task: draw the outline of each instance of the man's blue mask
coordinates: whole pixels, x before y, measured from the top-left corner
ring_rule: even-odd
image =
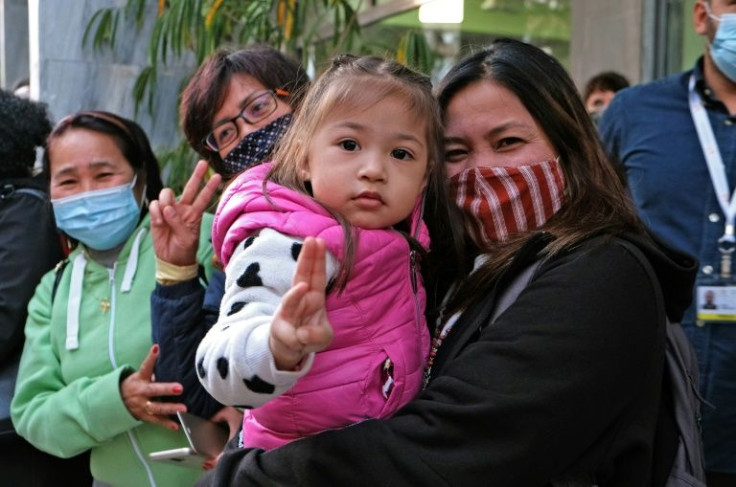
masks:
[[[709,16],[719,22],[715,36],[710,47],[710,54],[715,64],[722,73],[733,82],[736,83],[736,13],[722,14],[720,17],[713,15],[710,7],[707,2],[703,3]]]
[[[133,190],[137,177],[130,183],[114,187],[80,193],[60,199],[52,199],[52,203],[57,227],[69,236],[79,241],[89,248],[102,251],[114,248],[126,241],[136,227],[140,216],[140,205],[136,200]]]

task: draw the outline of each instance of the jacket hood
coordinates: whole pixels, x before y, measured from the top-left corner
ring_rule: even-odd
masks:
[[[698,261],[690,255],[676,249],[661,241],[656,237],[650,234],[646,235],[634,235],[629,234],[619,237],[635,245],[646,256],[658,278],[664,297],[666,313],[669,319],[674,322],[680,322],[686,309],[690,306],[693,298],[693,289],[698,269]]]

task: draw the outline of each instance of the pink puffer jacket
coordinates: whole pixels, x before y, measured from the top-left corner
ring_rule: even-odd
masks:
[[[424,317],[426,298],[419,271],[411,266],[409,245],[403,236],[393,230],[358,230],[355,264],[344,292],[333,291],[327,299],[328,318],[334,329],[334,340],[328,349],[316,355],[312,369],[289,391],[259,408],[247,411],[244,418],[244,442],[247,447],[273,448],[298,438],[367,419],[391,416],[419,392],[429,347],[429,334]],[[263,195],[262,182],[270,168],[268,163],[246,171],[227,190],[218,208],[212,232],[213,245],[219,259],[226,265],[235,247],[247,237],[265,227],[296,237],[316,236],[325,240],[328,250],[340,260],[343,256],[343,231],[341,226],[323,207],[307,196],[272,183],[267,184],[269,200]],[[427,249],[430,239],[422,221],[418,221],[417,240]],[[411,283],[416,278],[416,293]]]

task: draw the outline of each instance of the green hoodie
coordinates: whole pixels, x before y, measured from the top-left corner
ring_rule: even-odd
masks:
[[[30,303],[25,330],[26,338],[11,410],[12,420],[18,433],[39,449],[60,457],[71,457],[91,448],[91,473],[96,480],[116,486],[191,486],[202,472],[197,469],[169,465],[148,460],[150,452],[188,446],[183,432],[173,432],[164,427],[136,420],[124,406],[119,386],[123,378],[138,368],[151,347],[150,298],[155,285],[155,257],[151,239],[149,219],[147,215],[125,244],[113,268],[109,269],[86,258],[82,244],[71,253],[52,300],[55,271],[45,274]],[[212,251],[210,242],[211,216],[206,214],[202,222],[198,259],[205,267],[207,277],[211,273]],[[75,306],[75,297],[81,289],[81,301]]]

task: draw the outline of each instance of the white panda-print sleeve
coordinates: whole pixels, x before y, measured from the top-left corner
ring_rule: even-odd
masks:
[[[196,357],[197,376],[202,384],[213,397],[223,404],[252,408],[260,406],[291,388],[295,382],[309,371],[315,354],[310,354],[305,359],[300,370],[294,372],[277,370],[269,346],[270,323],[283,295],[291,288],[296,266],[296,260],[303,243],[302,239],[285,235],[271,229],[263,229],[259,234],[249,237],[236,248],[226,269],[225,293],[220,305],[219,318],[198,346]],[[339,265],[335,257],[327,251],[326,268],[328,280],[336,275]]]

